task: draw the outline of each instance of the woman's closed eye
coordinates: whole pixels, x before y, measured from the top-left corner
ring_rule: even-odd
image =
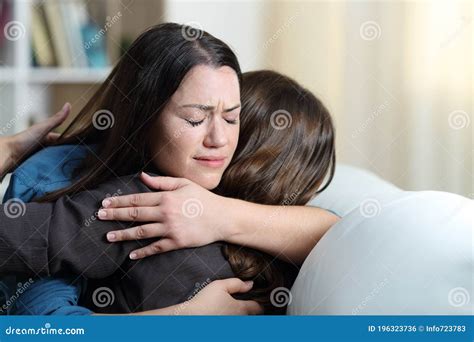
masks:
[[[223,119],[228,123],[234,125],[238,124],[239,120],[238,122],[238,119]]]
[[[238,108],[236,108],[223,114],[223,119],[229,124],[235,125],[239,123],[240,109]]]
[[[204,119],[198,121],[194,120],[186,119],[184,120],[193,127],[194,127],[198,126],[204,122]]]
[[[194,127],[201,125],[204,121],[206,119],[198,120],[185,119],[187,123]],[[229,124],[234,125],[238,124],[238,119],[223,119]]]
[[[223,117],[226,122],[230,124],[235,125],[239,123],[240,105],[239,106],[229,110],[227,110]]]

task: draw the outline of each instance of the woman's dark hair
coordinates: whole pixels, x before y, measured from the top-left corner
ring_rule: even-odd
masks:
[[[140,35],[121,59],[101,86],[61,136],[57,144],[94,144],[97,148],[89,153],[73,175],[75,179],[71,186],[46,195],[38,201],[55,201],[60,197],[96,187],[113,177],[134,174],[146,169],[151,159],[147,147],[148,137],[152,136],[153,123],[179,86],[185,76],[195,65],[207,65],[215,67],[227,66],[233,69],[242,84],[242,76],[236,56],[226,44],[206,32],[196,31],[188,26],[169,23],[153,27]],[[316,194],[324,189],[332,179],[335,161],[334,132],[331,117],[322,103],[310,92],[291,79],[271,71],[247,72],[243,78],[240,138],[234,158],[224,174],[220,186],[216,191],[224,195],[264,204],[287,205],[304,205]],[[254,289],[245,295],[264,304],[267,313],[276,313],[284,309],[273,306],[270,299],[270,292],[277,287],[286,285],[281,265],[266,253],[227,244],[223,251],[236,275],[242,279],[255,279]],[[328,179],[326,185],[320,186],[327,175]]]
[[[96,150],[90,152],[73,175],[75,179],[72,185],[44,196],[39,201],[53,201],[64,195],[70,195],[83,190],[93,188],[113,177],[133,174],[148,169],[151,158],[147,149],[148,137],[152,136],[153,123],[178,88],[186,74],[195,66],[204,65],[215,67],[227,66],[233,69],[241,83],[241,72],[237,58],[228,45],[208,33],[189,26],[172,23],[165,23],[151,28],[140,35],[126,52],[103,83],[58,140],[57,144],[96,144]]]
[[[322,102],[292,79],[272,71],[256,71],[243,74],[241,90],[242,105],[239,143],[231,163],[224,174],[218,190],[223,195],[263,204],[276,205],[304,205],[313,197],[324,190],[332,180],[335,168],[335,131],[330,114]],[[278,298],[270,299],[272,291],[278,287],[288,287],[288,277],[283,263],[265,253],[236,245],[226,245],[223,250],[236,276],[244,280],[254,280],[255,284],[252,290],[239,297],[255,299],[263,305],[266,313],[283,313],[286,307],[279,307]],[[321,185],[326,177],[326,184]],[[275,292],[275,296],[283,295]]]

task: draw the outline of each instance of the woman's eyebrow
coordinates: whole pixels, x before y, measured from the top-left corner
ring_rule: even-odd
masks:
[[[230,108],[224,110],[224,112],[230,112],[240,107],[241,105],[242,104],[238,104]]]
[[[199,109],[203,111],[211,111],[215,109],[215,107],[213,106],[198,104],[185,104],[187,105],[183,105],[180,107],[187,108],[195,108]],[[238,104],[230,108],[224,110],[223,112],[230,112],[240,107],[241,105],[242,104]]]

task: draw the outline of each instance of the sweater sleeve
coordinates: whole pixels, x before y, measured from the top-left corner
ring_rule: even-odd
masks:
[[[135,176],[127,176],[114,179],[101,185],[97,189],[84,191],[73,196],[66,196],[53,203],[18,203],[12,202],[2,205],[0,212],[0,273],[12,273],[43,276],[57,275],[60,271],[69,271],[77,274],[81,274],[88,278],[104,278],[119,270],[122,263],[126,260],[130,251],[148,244],[149,240],[133,241],[118,243],[109,243],[105,237],[106,233],[112,230],[128,228],[134,226],[135,222],[99,221],[96,214],[104,197],[151,191]],[[18,207],[12,214],[13,203]]]

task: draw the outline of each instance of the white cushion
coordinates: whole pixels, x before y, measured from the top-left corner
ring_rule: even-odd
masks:
[[[292,300],[287,314],[296,315],[467,315],[474,315],[474,282],[473,239],[474,201],[458,195],[443,192],[423,191],[419,192],[396,192],[376,195],[356,207],[327,232],[314,248],[304,263],[292,290]]]
[[[342,164],[337,164],[334,177],[330,185],[324,191],[309,202],[308,205],[319,207],[330,210],[340,216],[344,216],[359,205],[364,200],[379,194],[383,194],[398,193],[402,191],[394,185],[384,180],[373,173],[356,167]]]

